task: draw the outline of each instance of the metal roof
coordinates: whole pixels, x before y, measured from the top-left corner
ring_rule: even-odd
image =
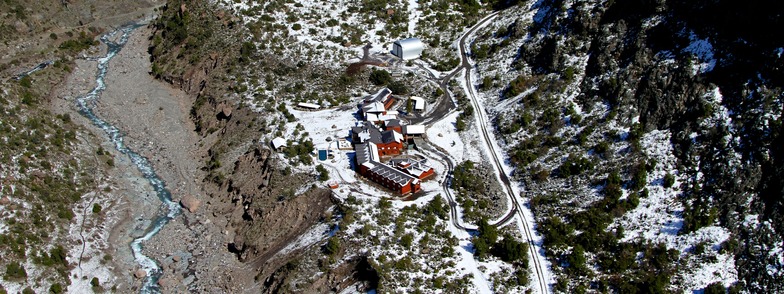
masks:
[[[395,41],[394,44],[397,44],[403,47],[419,47],[419,48],[423,47],[423,45],[422,41],[418,38],[412,37],[413,38],[408,38]]]

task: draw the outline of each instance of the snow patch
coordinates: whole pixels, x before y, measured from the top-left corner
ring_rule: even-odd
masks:
[[[691,32],[689,38],[691,43],[682,51],[693,54],[699,61],[692,66],[693,73],[700,73],[700,74],[712,71],[716,64],[716,60],[714,57],[714,50],[712,45],[707,38],[703,39],[699,38],[694,32]]]

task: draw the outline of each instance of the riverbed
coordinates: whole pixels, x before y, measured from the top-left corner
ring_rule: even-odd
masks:
[[[114,167],[109,170],[109,180],[113,187],[106,197],[119,204],[111,206],[107,214],[116,218],[107,222],[109,248],[104,252],[113,256],[113,261],[105,266],[112,268],[113,277],[102,277],[120,292],[178,292],[190,290],[227,290],[239,282],[226,275],[232,269],[239,269],[243,266],[225,248],[229,238],[225,230],[225,224],[218,224],[201,208],[192,213],[186,210],[181,213],[177,201],[186,195],[191,195],[205,203],[200,184],[205,175],[199,168],[207,152],[199,144],[200,137],[188,115],[194,98],[168,84],[156,80],[148,73],[151,67],[147,50],[151,30],[144,25],[133,29],[127,29],[127,43],[120,30],[105,40],[110,46],[102,45],[93,57],[77,60],[75,68],[62,89],[57,104],[77,112],[80,99],[84,99],[91,90],[98,89],[94,97],[85,103],[88,109],[81,109],[82,116],[74,120],[89,129],[104,142],[102,146],[114,156]],[[105,57],[114,49],[122,49],[110,58]],[[131,247],[135,239],[140,247],[134,252]],[[105,62],[106,75],[101,75],[102,62]],[[216,268],[227,269],[216,272]]]

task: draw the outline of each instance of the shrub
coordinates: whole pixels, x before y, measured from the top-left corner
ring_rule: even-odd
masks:
[[[22,265],[21,265],[17,262],[10,262],[6,267],[5,279],[10,280],[17,280],[26,279],[27,275],[26,271]]]
[[[102,209],[101,205],[100,205],[96,203],[95,203],[92,208],[92,212],[95,214],[97,214],[101,213]]]
[[[663,181],[663,185],[665,188],[669,188],[673,186],[675,181],[675,177],[670,173],[668,173],[664,176]]]
[[[316,169],[319,174],[318,179],[323,182],[329,179],[329,171],[322,165],[320,164],[316,166]]]
[[[324,251],[326,254],[331,256],[339,252],[341,247],[340,240],[336,237],[334,236],[329,238],[324,248]]]
[[[721,282],[714,282],[705,287],[704,292],[704,294],[722,294],[726,293],[726,289],[722,284]]]
[[[296,23],[292,25],[292,29],[296,31],[301,30],[302,28],[301,24],[297,23]]]
[[[49,291],[51,293],[57,294],[62,293],[65,291],[60,283],[55,283],[50,286]]]
[[[384,70],[373,69],[370,74],[369,77],[369,81],[375,85],[379,86],[384,85],[390,84],[392,82],[392,78],[390,73]],[[393,91],[393,93],[398,93],[394,91]]]
[[[593,169],[593,163],[589,160],[583,157],[578,155],[570,154],[566,160],[559,168],[560,176],[565,178],[574,175],[579,175],[586,171]]]
[[[516,241],[512,236],[506,235],[503,240],[499,242],[494,246],[493,253],[496,256],[507,262],[512,262],[521,261],[525,260],[527,256],[528,246],[527,244]]]

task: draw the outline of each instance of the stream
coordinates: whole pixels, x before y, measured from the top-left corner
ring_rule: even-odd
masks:
[[[147,274],[139,293],[160,293],[160,289],[157,283],[162,274],[161,267],[151,258],[142,253],[143,243],[154,236],[171,220],[181,212],[179,204],[172,201],[171,194],[163,180],[158,176],[149,161],[144,157],[135,152],[125,145],[123,133],[116,127],[96,115],[94,110],[95,104],[106,87],[105,78],[109,68],[109,61],[123,49],[132,31],[143,25],[136,24],[120,28],[101,37],[100,41],[108,46],[106,56],[91,59],[97,62],[96,87],[86,94],[76,98],[79,113],[86,117],[96,126],[103,130],[119,152],[127,156],[139,170],[154,190],[162,203],[157,216],[151,220],[150,226],[145,230],[143,235],[133,240],[130,245],[136,262]]]

